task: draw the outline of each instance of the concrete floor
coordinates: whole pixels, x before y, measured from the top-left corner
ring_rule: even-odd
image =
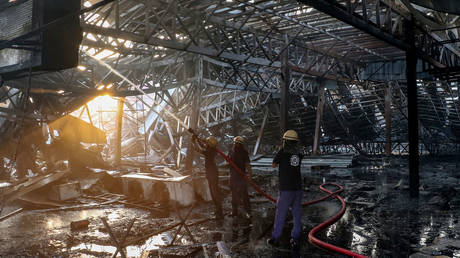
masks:
[[[403,159],[391,159],[391,165],[383,167],[381,159],[369,160],[361,160],[360,165],[353,168],[344,168],[313,172],[309,170],[302,171],[304,178],[304,201],[311,200],[325,195],[316,188],[324,181],[336,182],[346,187],[341,196],[348,202],[347,211],[339,222],[319,234],[319,238],[335,245],[372,257],[428,257],[435,256],[460,257],[460,187],[459,183],[460,169],[453,159],[439,160],[421,160],[421,183],[423,189],[418,200],[409,199],[407,162]],[[116,250],[99,217],[106,217],[118,236],[125,231],[131,219],[137,218],[128,240],[141,236],[180,221],[173,211],[166,215],[154,214],[141,210],[112,205],[95,209],[57,212],[43,212],[36,210],[28,210],[0,222],[0,255],[4,257],[23,255],[27,256],[100,257],[110,256]],[[202,244],[211,258],[217,250],[215,241],[225,241],[230,249],[234,257],[341,257],[315,247],[306,240],[309,231],[316,225],[334,215],[340,208],[339,202],[333,199],[303,208],[304,240],[300,251],[293,253],[288,249],[287,244],[291,222],[287,223],[282,241],[283,246],[275,250],[266,245],[265,241],[269,237],[275,212],[274,205],[257,194],[252,193],[253,209],[252,219],[234,218],[227,216],[223,222],[212,220],[190,227],[194,239],[201,244],[194,245],[191,238],[183,228],[178,235],[183,236],[174,242],[177,246],[165,247],[175,235],[177,228],[150,238],[127,248],[128,256],[133,257],[149,254],[150,257],[205,257]],[[276,173],[264,170],[256,172],[256,181],[271,194],[276,195],[276,180],[271,180]],[[201,203],[194,210],[190,218],[190,222],[198,221],[213,214],[213,206],[209,203]],[[88,229],[80,231],[70,231],[69,222],[87,218],[91,222]],[[230,196],[226,196],[224,208],[230,213]],[[6,211],[13,210],[15,206],[8,206]],[[187,208],[183,208],[182,213],[186,214]],[[400,187],[394,188],[402,180]]]

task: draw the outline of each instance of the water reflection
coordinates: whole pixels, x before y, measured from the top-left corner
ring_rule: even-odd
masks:
[[[145,252],[155,250],[160,248],[160,246],[165,246],[170,243],[171,239],[167,233],[163,233],[158,235],[153,236],[146,240],[144,244],[139,246],[126,246],[125,250],[128,257],[139,257]],[[115,253],[117,248],[115,246],[94,244],[95,243],[83,243],[78,245],[71,248],[72,253],[100,253],[111,254]],[[189,242],[182,238],[183,245]]]
[[[424,226],[421,231],[420,235],[420,239],[419,244],[422,246],[426,246],[430,237],[430,233],[431,233],[434,222],[433,224],[433,216],[430,216],[429,223],[429,225],[428,226]]]
[[[49,218],[46,223],[47,227],[49,230],[52,229],[59,228],[63,226],[63,223],[61,217],[55,216],[56,217]]]
[[[86,219],[88,218],[88,211],[86,210],[82,210],[84,211],[80,211],[80,219],[83,219],[81,220]]]
[[[88,251],[100,253],[108,253],[113,254],[116,250],[117,248],[113,246],[103,245],[94,244],[90,243],[82,243],[82,244],[75,246],[71,248],[71,251],[76,251],[81,252]]]
[[[0,188],[2,188],[10,186],[11,184],[7,182],[0,182]]]
[[[126,247],[126,251],[128,256],[140,257],[143,253],[144,252],[159,249],[161,245],[162,246],[165,246],[169,244],[172,240],[168,234],[164,233],[158,235],[156,235],[148,239],[143,245],[139,246],[130,246]]]
[[[120,218],[120,214],[116,212],[110,212],[112,213],[108,214],[107,218],[110,220],[114,220]]]

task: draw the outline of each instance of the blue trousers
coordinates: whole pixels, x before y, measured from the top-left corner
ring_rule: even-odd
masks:
[[[272,234],[272,238],[279,242],[288,212],[290,207],[292,207],[292,212],[293,216],[294,224],[293,228],[291,232],[291,236],[295,241],[299,241],[302,229],[301,220],[302,207],[301,206],[302,194],[302,190],[298,190],[294,191],[280,191],[279,196],[277,202],[277,206],[274,227]]]

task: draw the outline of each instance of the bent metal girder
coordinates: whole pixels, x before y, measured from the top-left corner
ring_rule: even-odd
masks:
[[[119,82],[113,92],[115,96],[129,96],[140,94],[86,56],[90,49],[94,50],[94,56],[108,49],[120,54],[117,58],[102,58],[147,93],[156,93],[157,98],[164,101],[174,110],[181,110],[182,104],[191,102],[191,90],[200,80],[203,88],[199,126],[211,126],[230,121],[236,114],[245,113],[258,108],[279,92],[281,63],[281,56],[288,52],[288,64],[291,69],[290,93],[297,96],[315,94],[317,76],[352,84],[364,63],[370,60],[385,60],[399,57],[401,53],[383,43],[365,42],[369,37],[359,35],[359,41],[352,39],[357,30],[294,1],[174,1],[119,0],[82,16],[82,25],[85,31],[81,56],[82,63],[89,68],[85,71],[72,70],[43,75],[41,79],[34,79],[34,85],[55,91],[66,90],[62,97],[74,98],[83,95],[96,95],[98,83],[115,80]],[[369,5],[370,1],[355,1],[351,7],[352,11],[357,11],[361,3],[368,4],[362,14],[367,16],[370,21],[380,22],[379,29],[402,33],[403,20],[393,13],[397,8],[393,6],[377,9],[388,16],[375,20],[376,5]],[[357,114],[370,122],[377,108],[363,110],[358,104]],[[204,66],[201,80],[195,71],[196,59],[200,56],[203,60]],[[381,99],[369,98],[373,105],[382,106]],[[371,130],[381,135],[381,124]],[[25,89],[26,83],[19,83],[13,86]],[[450,52],[442,51],[445,58]],[[168,91],[172,89],[179,89],[172,93]],[[435,106],[443,103],[434,101]],[[381,0],[373,3],[385,3]]]
[[[123,6],[117,2],[100,9],[96,19],[93,14],[88,14],[83,25],[84,31],[95,35],[128,40],[142,44],[153,45],[191,53],[205,55],[221,61],[238,64],[244,64],[267,67],[277,69],[281,68],[280,57],[289,47],[290,62],[298,71],[316,76],[328,76],[338,79],[352,79],[362,61],[346,57],[348,53],[354,50],[336,52],[333,44],[324,49],[317,44],[309,43],[309,33],[317,32],[312,29],[300,25],[295,21],[278,18],[275,23],[262,26],[255,26],[251,25],[260,20],[268,20],[276,15],[242,4],[246,10],[240,13],[240,16],[227,19],[229,13],[223,11],[227,6],[224,1],[214,3],[203,10],[188,4],[184,1],[172,1],[168,2],[154,1],[132,1],[125,4],[122,10],[117,11],[116,6]]]
[[[357,1],[347,0],[341,1],[331,0],[327,1],[305,0],[296,0],[300,3],[306,4],[322,12],[363,31],[404,51],[408,51],[411,47],[405,36],[405,25],[415,17],[418,24],[416,28],[416,37],[415,46],[418,56],[433,67],[438,68],[454,67],[460,65],[460,53],[458,49],[448,44],[438,44],[442,39],[437,33],[427,31],[433,29],[433,25],[438,25],[433,22],[429,24],[425,24],[429,19],[421,19],[418,11],[413,9],[409,2],[402,1],[406,6],[394,1],[384,0],[367,0]],[[412,13],[407,10],[406,7],[410,9]]]

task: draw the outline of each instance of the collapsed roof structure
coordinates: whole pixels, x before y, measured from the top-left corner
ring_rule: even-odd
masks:
[[[84,193],[103,188],[109,192],[83,196],[103,203],[84,203],[83,208],[117,203],[150,211],[162,210],[169,199],[191,207],[184,218],[176,211],[181,221],[168,226],[167,230],[180,226],[170,244],[174,243],[179,232],[194,208],[195,194],[208,201],[204,176],[190,173],[199,170],[200,162],[194,153],[191,131],[202,137],[217,136],[221,148],[229,149],[235,135],[243,135],[254,165],[263,172],[272,169],[270,156],[276,151],[286,130],[293,129],[298,133],[303,152],[310,156],[307,165],[321,167],[325,161],[329,167],[344,169],[353,164],[351,155],[326,155],[352,153],[367,157],[408,157],[410,197],[418,197],[420,192],[419,155],[460,155],[460,43],[460,8],[456,0],[435,1],[423,0],[141,0],[46,0],[0,0],[0,173],[7,167],[18,174],[19,163],[37,156],[44,173],[27,182],[15,181],[20,187],[0,183],[0,201],[12,201],[24,195],[29,202],[37,189],[72,175],[67,168],[92,172]],[[367,211],[356,215],[374,219],[379,210],[375,204],[393,207],[384,189],[399,174],[385,175],[377,187],[368,182],[351,183],[353,171],[343,170],[328,176],[345,180],[351,187],[349,202],[360,207],[348,213],[348,220],[353,220],[353,212]],[[445,192],[430,199],[430,205],[459,208],[460,199],[455,199],[455,188],[446,188]],[[387,241],[354,236],[363,229],[353,224],[353,239],[348,245],[361,251],[374,254],[376,248],[359,250],[359,246]],[[53,188],[53,194],[80,196],[79,184],[67,182]],[[436,182],[436,166],[429,166],[425,182]],[[325,175],[308,174],[310,180],[325,182]],[[263,176],[255,178],[273,189],[274,183]],[[446,175],[445,182],[456,185],[459,178]],[[404,190],[404,175],[393,189]],[[54,211],[74,209],[54,203]],[[378,220],[383,225],[392,220],[391,215]],[[377,169],[371,159],[371,170],[381,171],[387,162]],[[397,208],[407,214],[407,206],[398,203]],[[0,218],[0,221],[20,212],[22,208]],[[142,241],[160,232],[155,231],[142,236]],[[267,208],[266,200],[252,200]],[[261,228],[272,227],[260,219]],[[115,254],[124,247],[117,244]],[[65,167],[65,173],[53,173]],[[412,216],[406,225],[411,229]],[[134,224],[133,218],[125,237]],[[107,231],[111,227],[103,220]]]
[[[433,154],[457,151],[460,121],[458,97],[458,69],[460,53],[458,47],[458,14],[454,4],[447,13],[426,3],[430,1],[313,1],[256,1],[109,1],[84,1],[80,19],[83,36],[79,50],[79,67],[53,72],[32,72],[4,78],[2,82],[1,133],[3,141],[9,141],[17,131],[56,119],[75,110],[96,96],[106,94],[118,97],[134,96],[144,104],[145,137],[148,142],[160,127],[179,151],[185,148],[183,126],[161,109],[167,109],[192,128],[210,129],[215,133],[221,129],[220,135],[246,132],[250,143],[257,146],[279,141],[280,131],[290,128],[299,131],[303,144],[311,151],[335,151],[339,148],[358,151],[363,154],[383,154],[387,142],[387,152],[408,153],[408,133],[420,125],[421,151]],[[21,45],[10,36],[1,48]],[[2,9],[28,4],[12,1],[2,4]],[[406,80],[406,71],[411,73],[411,80]],[[409,56],[411,50],[416,57]],[[168,126],[157,126],[167,122]]]

